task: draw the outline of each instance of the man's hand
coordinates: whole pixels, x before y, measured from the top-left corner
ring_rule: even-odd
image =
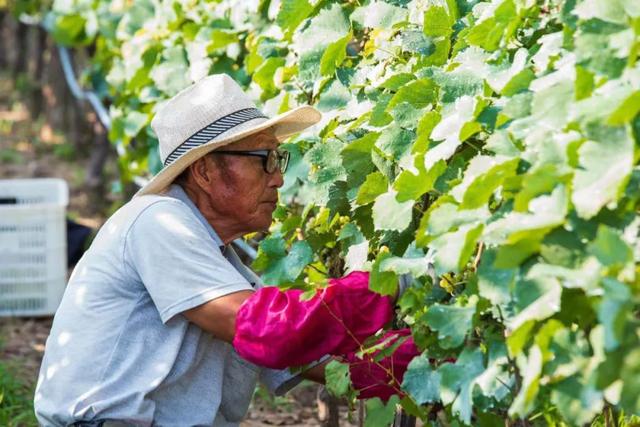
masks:
[[[325,384],[325,371],[326,365],[333,360],[333,358],[329,358],[321,362],[309,369],[305,370],[301,373],[301,376],[306,379],[316,382],[316,383]]]

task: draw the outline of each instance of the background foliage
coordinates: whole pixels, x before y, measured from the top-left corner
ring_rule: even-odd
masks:
[[[179,0],[55,0],[52,5],[21,1],[22,12],[38,14],[60,44],[95,46],[94,62],[85,79],[111,106],[111,140],[117,147],[124,180],[160,169],[155,136],[148,125],[157,105],[191,83],[211,73],[228,72],[258,100],[271,116],[302,104],[312,104],[324,113],[322,124],[286,144],[293,157],[271,235],[262,241],[255,265],[269,284],[312,287],[352,269],[370,269],[372,289],[384,294],[396,293],[398,275],[411,273],[414,284],[400,299],[399,319],[410,326],[423,355],[413,360],[402,384],[407,395],[399,401],[406,411],[426,419],[434,416],[433,405],[444,407],[435,423],[494,425],[508,418],[524,425],[582,425],[598,418],[640,413],[640,251],[638,206],[640,122],[640,4],[635,0],[350,0],[211,1]],[[394,405],[368,401],[369,425],[384,425]],[[339,368],[335,368],[330,389],[346,393]]]

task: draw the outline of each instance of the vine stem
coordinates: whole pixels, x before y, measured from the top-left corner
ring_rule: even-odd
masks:
[[[300,84],[296,82],[295,84],[298,89],[304,94],[307,99],[307,101],[309,104],[313,104],[313,94],[306,91]]]
[[[402,63],[402,64],[406,64],[406,60],[405,60],[399,56],[395,53],[386,49],[377,46],[373,47],[377,50],[381,51],[390,55],[395,59]]]
[[[513,395],[519,393],[521,386],[521,379],[518,367],[514,359],[510,356],[508,350],[506,356],[509,364],[514,371],[515,375],[515,386],[514,384],[515,391],[513,388],[509,388]],[[496,305],[497,310],[500,318],[500,322],[504,325],[505,321],[502,311],[499,305]]]
[[[450,280],[444,275],[441,275],[443,276],[439,276],[443,279],[453,287],[455,287],[455,283],[454,283]]]
[[[318,268],[315,266],[311,264],[308,264],[308,268],[309,267],[315,270],[321,274],[323,275],[327,275],[327,273],[326,271],[322,271]]]
[[[496,380],[499,382],[508,389],[509,389],[512,394],[514,393],[514,392],[513,388],[506,383],[497,376],[496,375]]]
[[[472,148],[477,152],[480,153],[481,151],[481,149],[477,147],[467,140],[463,141],[464,144]]]
[[[605,427],[613,427],[614,425],[612,421],[612,416],[611,418],[612,412],[611,407],[607,404],[604,409],[604,417]]]
[[[473,264],[473,271],[476,272],[477,270],[478,265],[480,261],[481,256],[484,249],[484,242],[480,242],[478,246],[478,250],[475,258]]]

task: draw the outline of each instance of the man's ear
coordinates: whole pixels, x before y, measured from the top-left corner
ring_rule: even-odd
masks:
[[[199,187],[204,188],[209,188],[213,177],[210,176],[210,169],[207,163],[206,155],[197,160],[189,166],[190,171],[193,178],[195,182]]]

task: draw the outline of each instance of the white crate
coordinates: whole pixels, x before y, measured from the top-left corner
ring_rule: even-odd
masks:
[[[33,316],[53,314],[59,305],[65,288],[67,272],[66,223],[65,214],[68,201],[68,188],[66,182],[60,179],[33,179],[0,180],[0,316]]]

